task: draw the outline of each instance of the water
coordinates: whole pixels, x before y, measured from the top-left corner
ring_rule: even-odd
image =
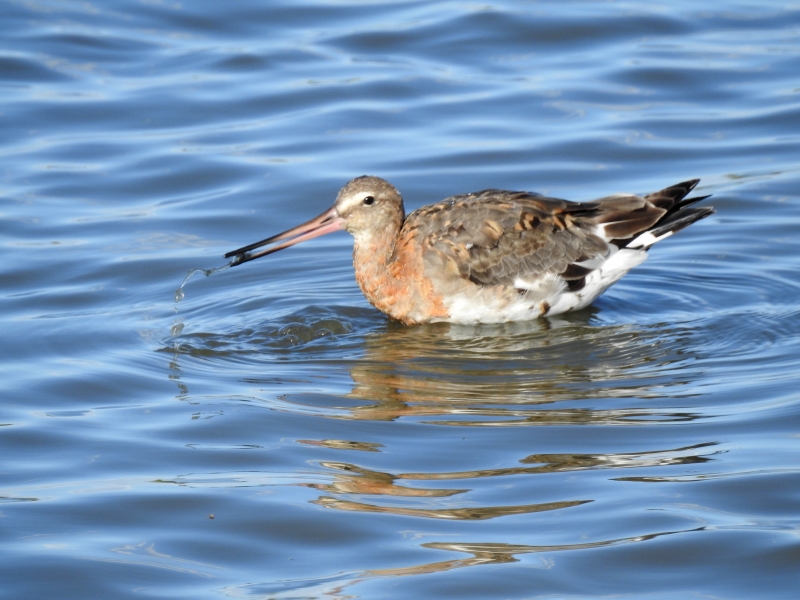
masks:
[[[800,145],[800,5],[795,2],[351,2],[327,0],[227,2],[6,0],[0,22],[0,245],[0,327],[0,598],[77,598],[795,598],[800,584],[800,276]],[[348,235],[329,236],[246,265],[183,281],[189,270],[225,267],[223,253],[305,221],[329,206],[342,183],[366,172],[394,182],[411,209],[456,193],[501,186],[584,200],[620,191],[649,192],[697,176],[718,213],[655,247],[650,259],[583,312],[556,318],[499,326],[399,326],[369,307],[353,281]]]

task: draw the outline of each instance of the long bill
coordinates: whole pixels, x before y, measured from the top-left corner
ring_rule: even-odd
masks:
[[[231,264],[232,267],[278,251],[301,242],[343,229],[344,221],[335,208],[331,208],[317,217],[284,232],[266,239],[224,254],[225,258],[235,257]],[[251,255],[250,251],[283,240],[287,240],[262,251]]]

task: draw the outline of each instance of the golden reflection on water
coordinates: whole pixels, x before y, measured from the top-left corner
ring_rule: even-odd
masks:
[[[469,427],[550,426],[627,426],[687,422],[704,416],[674,407],[684,385],[692,382],[692,371],[683,367],[695,357],[686,354],[682,331],[669,326],[589,325],[590,312],[560,320],[544,320],[487,327],[462,327],[443,324],[409,328],[389,323],[384,330],[364,335],[358,348],[363,355],[346,361],[336,356],[311,360],[325,370],[318,382],[304,374],[296,377],[291,362],[282,363],[285,371],[279,380],[273,373],[242,379],[250,391],[257,385],[264,396],[245,399],[279,411],[332,419],[387,422],[405,419],[435,425]],[[469,480],[591,470],[629,469],[706,463],[717,452],[714,441],[675,448],[618,453],[540,453],[517,456],[516,463],[485,469],[426,472],[379,470],[350,461],[320,460],[318,473],[288,472],[270,481],[316,490],[321,494],[310,503],[340,511],[457,521],[477,521],[566,509],[593,502],[596,498],[580,496],[526,504],[492,504],[472,498],[473,487],[465,485]],[[337,583],[337,590],[363,579],[439,572],[467,566],[515,562],[518,554],[585,549],[642,541],[675,532],[669,531],[640,536],[560,546],[540,546],[498,543],[422,543],[422,547],[468,553],[470,557],[392,569],[368,571],[345,584]],[[359,456],[352,452],[383,453],[382,442],[341,439],[297,439],[296,443]],[[181,400],[192,399],[181,379],[176,351],[172,367]],[[213,346],[194,348],[190,353],[203,357],[226,350],[217,338]],[[415,487],[414,482],[461,481],[458,487]],[[343,372],[351,382],[349,390],[337,382],[331,389],[329,381],[341,382]],[[290,392],[277,395],[278,384],[292,383]],[[229,343],[241,350],[243,340],[237,337]],[[255,359],[253,373],[265,364]],[[258,484],[259,474],[252,473],[252,482]],[[468,466],[470,455],[466,454],[462,466]],[[264,333],[254,332],[259,341]],[[296,357],[305,358],[300,348]]]
[[[617,327],[597,328],[565,321],[558,325],[540,321],[490,328],[462,328],[445,325],[415,328],[389,326],[385,332],[367,336],[364,345],[365,357],[350,364],[349,372],[354,387],[342,397],[363,402],[337,406],[330,416],[342,419],[388,421],[411,417],[425,423],[471,427],[573,425],[636,425],[693,420],[698,415],[646,406],[659,395],[658,387],[664,385],[658,370],[685,359],[665,331],[646,332]],[[397,482],[463,480],[513,475],[530,475],[581,470],[652,467],[706,462],[709,443],[673,449],[615,454],[536,454],[518,458],[518,464],[499,468],[452,472],[388,473],[345,462],[321,462],[321,466],[336,472],[334,482],[305,484],[326,493],[313,502],[332,509],[440,519],[477,520],[573,507],[593,500],[584,498],[510,506],[466,506],[458,507],[402,506],[342,498],[348,495],[371,495],[389,497],[441,498],[468,493],[470,488],[422,489],[401,485]],[[338,440],[334,444],[317,442],[332,447],[358,449],[359,442]],[[561,406],[566,403],[593,403],[601,399],[604,408]],[[608,407],[609,397],[639,406]],[[283,397],[285,404],[292,404],[292,394]],[[672,386],[676,379],[673,373],[669,374]]]
[[[584,500],[557,502],[510,506],[473,507],[445,509],[428,509],[396,507],[363,503],[322,496],[313,502],[324,507],[342,510],[377,513],[386,513],[417,517],[456,520],[484,520],[506,516],[548,511],[572,507],[591,502],[591,500]]]
[[[704,463],[712,459],[694,452],[699,449],[717,445],[714,443],[705,443],[673,450],[634,453],[606,454],[549,454],[531,455],[519,461],[524,464],[538,464],[533,467],[515,467],[447,473],[409,473],[397,475],[397,479],[418,480],[440,480],[463,479],[525,474],[540,474],[595,469],[639,468],[650,466],[660,466]]]
[[[404,473],[394,474],[372,470],[348,463],[322,462],[321,466],[338,471],[332,483],[305,483],[304,486],[339,495],[371,495],[397,497],[437,498],[453,496],[473,491],[469,488],[453,489],[422,489],[397,485],[396,481],[434,481],[463,480],[514,475],[533,475],[583,470],[655,467],[704,463],[710,460],[707,449],[716,445],[712,442],[673,450],[610,454],[550,454],[532,455],[520,460],[520,464],[533,464],[537,466],[523,466],[456,472]],[[504,516],[561,509],[588,503],[592,499],[572,500],[514,506],[489,506],[454,508],[417,508],[404,506],[378,505],[321,495],[314,503],[333,509],[402,515],[428,518],[470,520],[481,520]]]
[[[430,489],[412,488],[396,484],[397,480],[412,481],[435,481],[458,480],[518,475],[530,475],[596,469],[610,469],[654,467],[705,463],[712,459],[706,454],[699,454],[700,449],[707,449],[717,444],[704,443],[688,447],[670,450],[635,453],[599,454],[547,454],[531,455],[518,461],[523,465],[536,465],[453,472],[403,473],[395,474],[368,469],[351,463],[324,461],[319,465],[336,472],[334,481],[327,483],[305,483],[304,486],[335,494],[364,494],[386,496],[419,497],[448,497],[472,491],[468,488],[452,489]],[[351,510],[356,506],[368,506],[355,503],[339,503],[326,500],[322,505],[332,508],[340,508]],[[573,502],[561,502],[556,508],[576,504]],[[425,516],[437,516],[436,511],[424,511]],[[390,507],[380,507],[381,512],[391,511]],[[376,513],[377,509],[363,508]],[[402,511],[398,509],[398,514],[410,514]]]
[[[649,541],[663,536],[700,531],[701,527],[693,529],[676,531],[667,531],[642,535],[574,544],[536,546],[487,542],[469,543],[430,542],[420,545],[425,548],[463,553],[472,556],[395,568],[366,570],[358,573],[341,573],[331,576],[302,580],[288,580],[283,582],[282,589],[278,590],[275,585],[248,584],[221,589],[227,597],[242,598],[285,599],[323,597],[339,600],[352,600],[363,596],[344,594],[347,589],[375,578],[392,578],[440,573],[468,567],[519,562],[519,555],[530,554],[588,550]],[[552,566],[552,560],[543,560],[542,567]]]
[[[448,543],[434,542],[422,544],[422,547],[440,550],[446,550],[471,554],[471,558],[456,559],[393,569],[384,569],[367,571],[364,575],[376,577],[395,577],[448,571],[453,569],[479,565],[509,563],[518,561],[517,555],[523,554],[592,549],[617,545],[647,541],[661,536],[687,532],[692,530],[672,531],[615,539],[576,544],[539,546],[483,542],[479,543]]]
[[[344,494],[366,494],[392,496],[417,497],[447,497],[470,491],[466,489],[428,489],[412,488],[396,485],[395,480],[403,476],[396,476],[388,473],[362,468],[352,464],[326,461],[321,463],[321,466],[338,471],[332,483],[318,484],[304,484],[310,487],[331,493]]]
[[[441,324],[415,328],[389,326],[387,331],[365,337],[364,358],[351,363],[349,373],[354,387],[342,397],[366,403],[338,408],[337,418],[386,421],[402,418],[427,418],[424,422],[455,426],[622,425],[691,421],[700,416],[687,411],[649,407],[647,401],[664,395],[664,388],[688,384],[686,376],[676,372],[676,365],[690,358],[683,354],[677,335],[660,328],[650,331],[620,326],[592,327],[579,323],[540,321],[470,328]],[[600,408],[573,405],[595,403],[600,400],[635,400],[638,405]],[[282,398],[288,406],[301,399],[290,393]]]
[[[345,440],[335,440],[329,439],[327,440],[297,440],[298,443],[341,450],[353,450],[373,452],[380,452],[379,448],[383,446],[379,443],[360,442]]]

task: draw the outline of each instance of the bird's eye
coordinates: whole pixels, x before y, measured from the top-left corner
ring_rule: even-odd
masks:
[[[366,196],[363,200],[363,204],[369,206],[374,204],[375,200],[376,199],[372,196]]]

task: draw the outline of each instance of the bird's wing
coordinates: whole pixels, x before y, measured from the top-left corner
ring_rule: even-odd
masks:
[[[683,199],[697,182],[693,180],[644,197],[622,194],[590,202],[580,203],[540,196],[532,193],[490,190],[452,197],[413,212],[406,218],[404,229],[407,236],[416,238],[428,260],[436,263],[435,268],[486,286],[509,286],[527,288],[554,276],[560,277],[570,289],[581,286],[587,274],[599,267],[612,252],[627,245],[649,230],[655,231],[660,221],[666,221],[694,201]]]

